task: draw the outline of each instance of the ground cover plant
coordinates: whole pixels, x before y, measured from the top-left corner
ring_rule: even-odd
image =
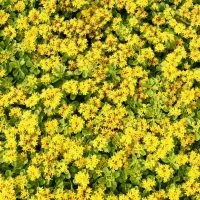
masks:
[[[200,36],[200,0],[56,0],[0,0],[0,200],[19,200],[23,199],[32,200],[104,200],[160,200],[164,199],[175,200],[200,200]]]

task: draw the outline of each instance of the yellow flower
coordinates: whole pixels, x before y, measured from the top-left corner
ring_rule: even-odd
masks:
[[[159,178],[160,177],[163,181],[163,182],[167,182],[172,174],[173,174],[173,170],[169,165],[163,164],[159,164],[155,171],[156,171],[156,172]]]
[[[40,79],[42,83],[47,84],[51,82],[51,79],[50,74],[46,74],[42,75],[42,77]]]
[[[189,90],[185,90],[181,92],[181,97],[180,101],[186,105],[190,103],[191,101],[195,99],[195,90],[193,89]]]
[[[71,80],[67,81],[63,84],[62,89],[68,93],[71,94],[75,95],[78,94],[78,81],[74,80]]]
[[[157,183],[153,180],[149,178],[146,179],[142,181],[142,186],[146,191],[150,191],[154,189],[153,188],[156,184]]]
[[[10,25],[6,27],[5,27],[4,31],[4,35],[13,39],[14,38],[16,37],[16,30]]]
[[[129,190],[127,194],[127,197],[130,197],[127,199],[134,200],[140,200],[141,199],[140,192],[137,188],[133,188]]]
[[[70,116],[70,115],[73,111],[73,106],[69,104],[70,105],[64,105],[60,107],[58,113],[64,118],[66,118]]]
[[[49,16],[47,12],[41,12],[39,15],[39,20],[42,22],[48,22],[49,18]]]
[[[17,18],[16,23],[16,28],[20,30],[27,29],[28,25],[28,20],[26,16],[21,17]]]
[[[4,69],[0,69],[0,76],[1,78],[5,76],[6,72],[6,70]]]
[[[79,171],[76,175],[75,173],[75,177],[74,180],[76,184],[80,184],[83,188],[86,188],[89,183],[89,174],[85,172],[81,171]]]
[[[80,132],[83,128],[85,123],[83,119],[80,117],[76,115],[74,115],[70,118],[69,123],[70,127],[72,132],[75,133],[76,133]]]
[[[19,1],[15,4],[14,8],[16,8],[14,9],[20,12],[24,11],[25,7],[25,3],[23,1]]]
[[[189,170],[188,173],[188,177],[192,180],[198,179],[200,176],[200,167],[196,166],[192,166]]]
[[[148,4],[148,0],[137,0],[136,3],[137,5],[143,8],[147,6]]]
[[[108,161],[108,165],[111,169],[118,170],[120,167],[121,169],[126,159],[125,154],[126,153],[122,150],[118,152],[113,155]]]
[[[158,52],[163,52],[165,48],[165,46],[161,43],[159,43],[155,45],[155,51]]]
[[[16,150],[8,150],[4,152],[3,159],[5,163],[12,163],[16,162],[17,158],[17,154]]]
[[[85,81],[81,81],[79,84],[78,88],[81,94],[82,93],[83,95],[87,95],[90,89],[91,85],[91,81],[87,80]]]
[[[86,158],[86,168],[92,170],[94,170],[99,162],[99,160],[96,155],[92,155],[91,157]]]
[[[178,154],[175,159],[175,163],[179,166],[185,165],[188,161],[188,156],[185,154]]]
[[[128,0],[126,3],[126,8],[127,12],[133,14],[135,11],[137,7],[136,3],[130,0]]]
[[[182,184],[182,189],[183,189],[185,194],[187,195],[185,196],[191,196],[195,194],[196,192],[199,193],[198,190],[199,192],[200,185],[199,183],[194,181],[195,180],[189,180],[185,182]]]
[[[64,158],[66,161],[67,162],[71,162],[72,160],[76,160],[81,158],[83,155],[83,153],[84,147],[79,144],[77,144],[73,142],[71,142],[67,143],[69,142],[65,143],[65,145],[69,146],[70,144],[70,148],[69,148],[67,153],[64,153]]]
[[[34,181],[40,177],[40,173],[39,169],[32,165],[30,165],[27,170],[27,174],[31,181]]]
[[[51,190],[48,188],[46,188],[38,187],[36,195],[34,196],[37,196],[32,199],[45,200],[55,199],[53,198],[54,196],[55,195],[51,194]]]
[[[177,23],[175,27],[174,28],[175,33],[179,34],[184,33],[185,28],[186,28],[184,24],[180,23]]]
[[[48,134],[52,135],[57,132],[58,126],[58,121],[55,119],[45,122],[45,129],[47,133]]]
[[[92,145],[100,151],[101,151],[105,148],[107,147],[108,143],[108,142],[107,138],[106,138],[102,136],[98,136],[93,140]]]
[[[137,18],[135,17],[131,17],[129,20],[129,24],[133,27],[136,27],[134,26],[138,25],[139,22]]]
[[[0,26],[4,25],[7,21],[10,15],[11,14],[6,13],[4,10],[0,10]]]
[[[38,94],[34,93],[33,95],[32,93],[32,96],[28,98],[25,102],[26,106],[29,107],[33,107],[34,106],[39,102],[40,98]]]
[[[171,107],[169,111],[169,115],[172,116],[179,116],[181,114],[181,110],[179,108],[175,107]]]
[[[131,127],[127,127],[125,130],[125,134],[123,135],[122,136],[120,140],[120,142],[123,144],[121,145],[127,146],[131,144],[133,140],[135,132],[133,128]]]
[[[39,10],[38,10],[34,8],[30,10],[28,16],[29,21],[33,23],[34,24],[38,24],[39,23],[38,18],[39,20],[39,14],[40,14]]]
[[[85,0],[74,0],[72,3],[74,7],[78,8],[79,9],[88,2]]]
[[[143,139],[145,144],[145,149],[146,147],[147,152],[155,152],[159,144],[160,143],[158,138],[155,136],[151,134],[146,134]]]
[[[94,194],[90,196],[90,200],[101,200],[106,199],[104,197],[104,193],[105,193],[103,189],[99,188],[99,189],[94,191]]]
[[[22,175],[19,175],[15,178],[15,182],[16,186],[21,187],[19,188],[24,189],[27,184],[28,181],[27,181],[26,177]]]
[[[44,105],[46,108],[50,108],[54,109],[59,106],[60,103],[63,96],[63,95],[59,88],[47,88],[49,89],[44,89],[42,92],[41,96],[40,96],[44,101]]]

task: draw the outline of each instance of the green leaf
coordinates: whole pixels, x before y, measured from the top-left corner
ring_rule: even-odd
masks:
[[[26,66],[30,68],[34,68],[34,64],[29,60],[26,61]]]
[[[130,59],[129,61],[128,59],[128,65],[134,66],[137,65],[137,61],[135,60]]]
[[[163,2],[159,4],[159,11],[162,11],[160,12],[164,11],[165,7],[166,9],[166,4]]]
[[[131,184],[125,183],[124,182],[121,186],[121,188],[123,193],[127,193],[130,188],[131,188]]]
[[[22,176],[26,174],[26,170],[25,169],[21,169],[20,174],[21,176],[22,174]]]
[[[196,141],[199,141],[200,139],[200,132],[195,132]]]
[[[64,53],[62,57],[62,61],[65,62],[67,61],[69,57],[67,53]]]
[[[13,72],[12,72],[14,77],[17,77],[19,73],[20,72],[16,69],[14,69]]]
[[[106,183],[106,181],[105,177],[100,177],[98,180],[99,185],[103,185],[103,187]]]
[[[114,177],[117,178],[120,176],[120,172],[119,171],[115,171],[114,173]]]
[[[31,194],[32,194],[36,191],[34,189],[30,189],[29,192]]]
[[[83,78],[87,78],[88,76],[88,72],[86,71],[85,70],[82,74]]]
[[[71,179],[71,174],[68,172],[65,177],[67,179]]]
[[[114,191],[116,190],[117,186],[117,182],[116,181],[112,181],[111,186],[111,190]]]
[[[154,95],[154,91],[152,90],[148,90],[147,93],[148,96],[153,97]]]
[[[25,77],[25,76],[24,72],[20,69],[18,71],[18,75],[20,79],[24,79]]]
[[[110,188],[112,185],[112,181],[109,179],[107,179],[106,182],[106,186]]]
[[[8,177],[10,177],[12,174],[11,170],[6,170],[5,175]]]
[[[0,42],[0,46],[3,50],[4,49],[6,45],[5,45],[4,41],[2,41]]]
[[[40,74],[40,70],[38,69],[34,69],[33,73],[36,75]]]
[[[75,100],[76,99],[76,95],[71,94],[70,97],[71,100]]]
[[[9,74],[12,70],[13,69],[12,66],[8,65],[7,71]]]
[[[28,189],[32,187],[32,185],[31,184],[27,184],[26,186]]]
[[[25,60],[24,59],[20,59],[20,64],[21,66],[25,64]]]
[[[7,6],[12,5],[12,1],[10,0],[4,0],[3,4],[4,2],[4,6]]]
[[[40,179],[39,181],[39,185],[42,186],[45,184],[45,180],[44,179]]]
[[[106,176],[109,176],[110,175],[110,171],[106,166],[105,168],[104,166],[103,171]]]
[[[128,178],[127,173],[126,171],[122,171],[121,176],[121,177],[123,180],[124,183],[127,179]]]
[[[74,75],[81,75],[81,71],[77,70],[75,70],[74,73]]]
[[[13,61],[9,63],[9,68],[10,66],[13,70],[13,68],[18,68],[19,66],[19,62],[17,61]]]

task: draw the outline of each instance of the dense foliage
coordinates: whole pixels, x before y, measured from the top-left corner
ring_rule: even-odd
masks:
[[[200,36],[200,0],[56,0],[0,0],[0,200],[15,200],[19,199],[36,200],[71,200],[76,199],[107,200],[160,200],[164,199],[175,200],[200,199]]]

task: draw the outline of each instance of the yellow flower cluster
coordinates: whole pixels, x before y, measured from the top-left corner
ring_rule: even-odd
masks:
[[[168,0],[164,1],[150,0],[8,0],[0,0],[0,172],[0,200],[13,200],[20,199],[43,200],[163,200],[200,199],[200,46],[199,28],[200,22],[200,0]]]

